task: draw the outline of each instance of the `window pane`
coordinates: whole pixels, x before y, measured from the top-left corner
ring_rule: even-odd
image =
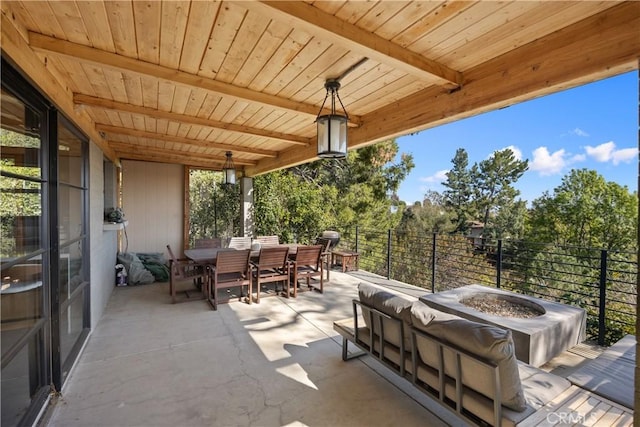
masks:
[[[17,265],[2,269],[2,283],[0,296],[1,310],[1,317],[0,329],[2,333],[1,347],[3,355],[20,338],[27,333],[36,321],[44,316],[42,304],[43,296],[43,275],[41,259],[38,257]]]
[[[84,325],[83,313],[84,291],[78,295],[61,315],[60,324],[60,328],[61,360],[65,363],[73,347],[83,330]]]
[[[32,340],[23,348],[1,372],[1,421],[0,423],[3,427],[16,426],[26,413],[31,403],[31,397],[42,385],[40,379],[42,376],[37,364],[32,362],[38,359],[36,356],[39,352],[37,348],[37,343],[40,339],[38,333]],[[4,341],[5,334],[3,331],[2,337]]]
[[[37,250],[41,247],[41,231],[40,227],[42,210],[41,183],[5,176],[0,176],[0,198],[10,202],[0,204],[0,243],[2,258],[16,258]]]
[[[58,150],[58,157],[59,179],[61,183],[71,184],[75,186],[83,186],[82,177],[82,143],[61,121],[58,130],[59,145]]]
[[[41,177],[41,168],[40,115],[3,89],[0,100],[1,108],[1,126],[0,135],[1,147],[0,151],[2,170],[26,176]]]
[[[82,267],[83,259],[82,246],[81,242],[76,242],[61,248],[60,261],[60,276],[59,280],[60,284],[60,299],[61,303],[66,301],[71,293],[72,293],[87,279],[84,275]]]
[[[4,202],[0,204],[0,254],[2,258],[7,259],[25,255],[40,248],[40,229],[42,210],[42,187],[39,182],[42,174],[41,161],[40,116],[3,88],[1,97],[0,162],[0,197]]]
[[[59,224],[60,242],[61,244],[81,237],[83,229],[82,226],[82,198],[83,190],[65,185],[59,185]]]

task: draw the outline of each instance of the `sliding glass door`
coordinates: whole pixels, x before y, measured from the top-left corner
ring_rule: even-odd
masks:
[[[88,310],[89,294],[89,272],[88,268],[89,252],[87,210],[88,185],[85,172],[87,168],[87,145],[83,138],[68,121],[59,116],[58,121],[58,159],[57,163],[58,175],[57,191],[59,252],[58,257],[58,305],[53,309],[58,309],[60,313],[54,313],[54,318],[59,320],[58,331],[60,354],[61,376],[64,381],[85,337],[88,333],[90,323]]]
[[[47,109],[25,86],[15,85],[10,88],[5,85],[5,75],[8,71],[3,68],[3,81],[1,97],[0,162],[0,220],[2,269],[0,338],[2,354],[1,387],[2,398],[1,425],[14,426],[27,417],[31,409],[45,400],[49,390],[50,375],[49,362],[50,311],[48,306],[50,285],[50,279],[47,273],[50,265],[47,214],[48,174],[47,129]]]
[[[88,161],[88,142],[69,121],[64,118],[7,63],[2,60],[2,89],[0,101],[0,236],[1,282],[0,300],[1,394],[1,426],[31,425],[37,417],[52,389],[60,390],[77,355],[88,334],[90,324],[89,310]]]

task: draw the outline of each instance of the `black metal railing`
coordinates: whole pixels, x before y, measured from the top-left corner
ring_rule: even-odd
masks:
[[[391,230],[383,231],[356,229],[341,230],[341,246],[358,251],[360,255],[360,268],[385,277],[418,286],[436,292],[471,284],[483,284],[581,307],[587,311],[587,334],[589,339],[596,339],[600,345],[609,345],[627,334],[635,334],[637,291],[637,253],[509,240],[491,240],[454,235],[407,233]]]

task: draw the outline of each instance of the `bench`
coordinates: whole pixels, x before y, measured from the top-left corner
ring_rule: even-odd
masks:
[[[334,250],[331,254],[332,260],[331,262],[332,266],[338,265],[338,259],[342,268],[342,272],[354,270],[358,270],[359,257],[359,253],[352,251],[336,251]]]
[[[346,361],[364,355],[372,356],[466,422],[482,425],[517,426],[571,387],[570,381],[516,360],[511,332],[494,326],[481,324],[438,311],[411,297],[392,293],[383,288],[362,282],[359,286],[359,300],[353,300],[353,317],[334,322],[333,329],[342,336],[342,359]],[[358,351],[349,351],[349,343],[356,346]]]

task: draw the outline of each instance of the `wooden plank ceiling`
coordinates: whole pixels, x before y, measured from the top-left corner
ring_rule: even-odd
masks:
[[[325,97],[325,79],[341,77],[340,95],[350,116],[349,149],[434,126],[638,68],[640,53],[640,1],[321,1],[293,2],[123,1],[2,1],[2,52],[36,82],[111,158],[157,161],[220,169],[227,150],[248,177],[316,159],[314,120]]]

